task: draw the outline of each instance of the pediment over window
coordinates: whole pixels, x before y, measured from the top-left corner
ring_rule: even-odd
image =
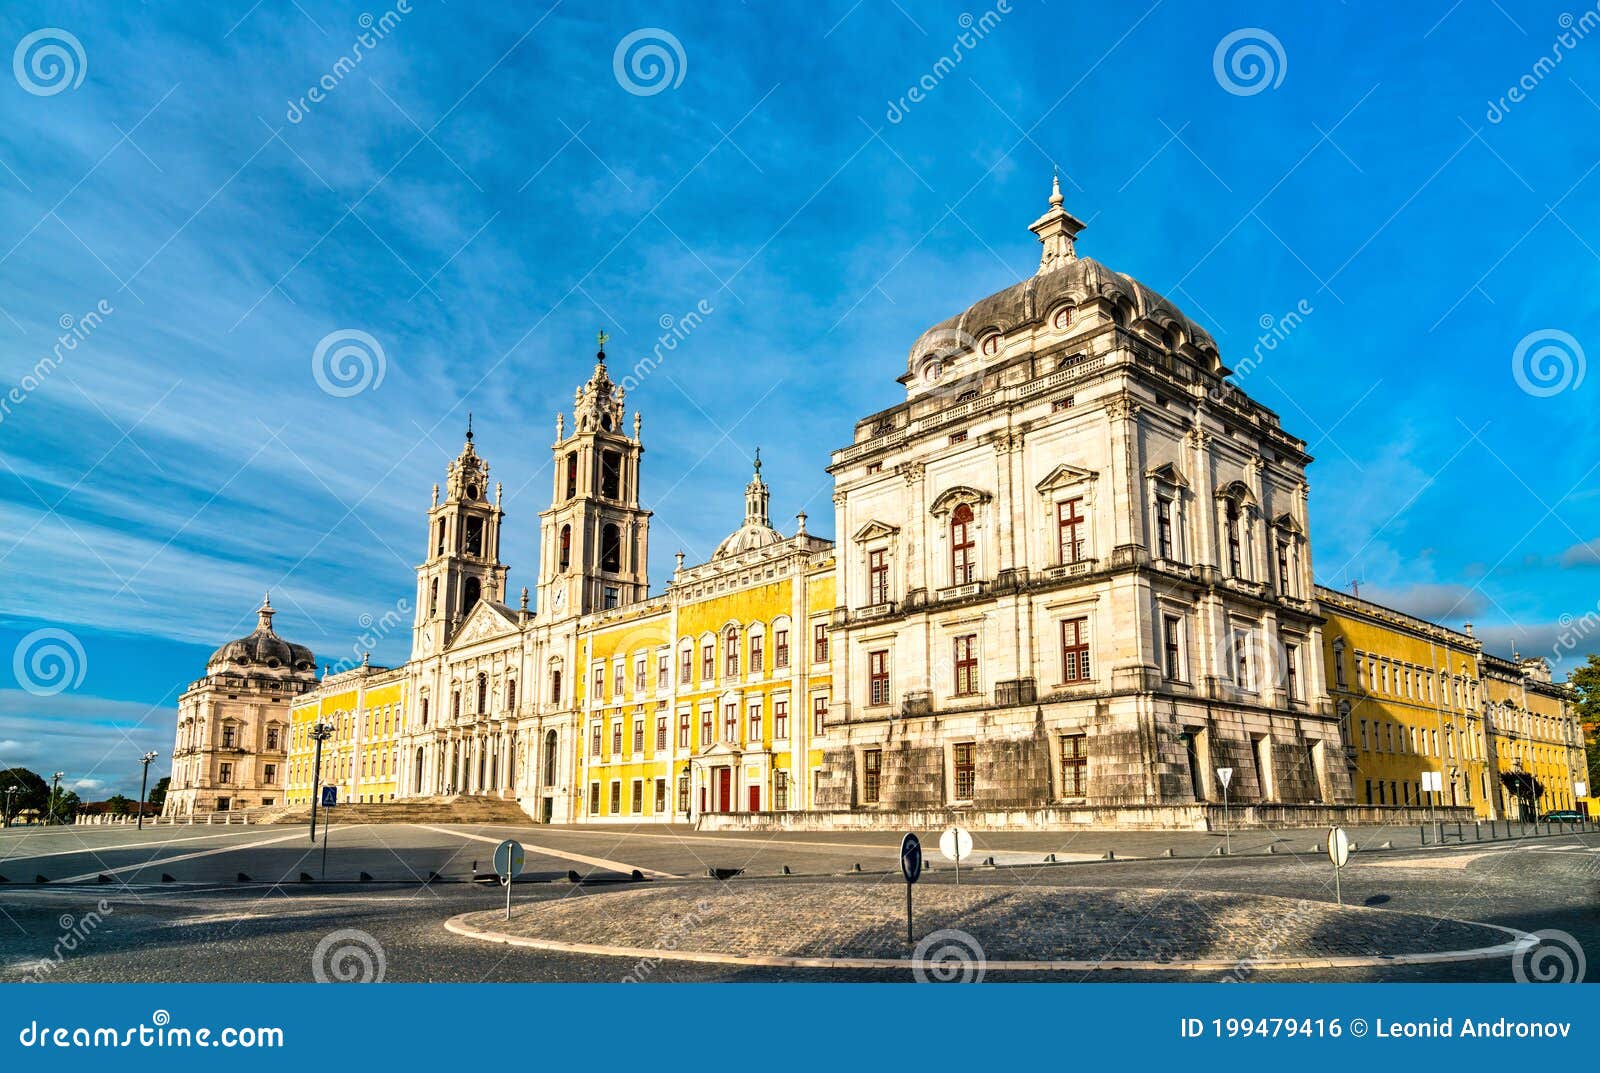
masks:
[[[877,520],[871,520],[858,529],[853,536],[854,542],[863,543],[875,539],[890,538],[898,534],[899,528]]]
[[[1157,482],[1178,488],[1188,488],[1188,483],[1180,470],[1173,463],[1166,463],[1147,470],[1146,477]]]
[[[518,624],[513,611],[489,600],[480,600],[472,609],[449,642],[448,648],[452,649],[492,638],[509,635],[518,632]]]
[[[1255,504],[1255,497],[1249,488],[1243,481],[1235,480],[1217,490],[1216,495],[1217,499],[1233,499],[1242,504]]]
[[[1286,512],[1274,518],[1272,524],[1278,531],[1291,534],[1301,535],[1303,531],[1297,520],[1290,514]]]
[[[1058,489],[1093,481],[1097,479],[1098,473],[1066,464],[1059,464],[1035,487],[1039,492],[1046,495]]]
[[[964,504],[975,507],[989,502],[992,498],[990,493],[959,484],[944,491],[935,498],[930,506],[930,513],[936,516],[942,516],[952,511],[958,506]]]

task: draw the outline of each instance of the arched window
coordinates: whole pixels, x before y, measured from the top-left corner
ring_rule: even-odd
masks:
[[[560,531],[559,542],[558,571],[565,572],[569,569],[571,554],[571,525],[563,525]]]
[[[464,615],[472,609],[479,600],[481,593],[481,581],[474,577],[466,580],[463,589],[463,601],[462,614]]]
[[[578,460],[576,452],[566,455],[566,481],[565,498],[570,499],[576,496],[577,491]]]
[[[1225,500],[1225,537],[1227,548],[1229,575],[1236,578],[1243,578],[1243,564],[1240,508],[1237,499],[1230,497]]]
[[[975,572],[975,541],[972,534],[973,512],[968,504],[962,503],[951,513],[950,534],[952,572],[952,585],[968,584],[973,581]]]
[[[619,527],[614,524],[607,524],[602,528],[601,543],[601,570],[614,573],[620,571],[621,540]]]
[[[558,745],[557,732],[550,729],[545,735],[542,783],[547,786],[553,785],[557,780],[556,770]]]
[[[562,699],[562,671],[559,664],[551,670],[550,680],[551,686],[550,702],[558,705]]]
[[[430,617],[437,614],[438,600],[439,580],[435,577],[431,582],[430,588],[429,607],[429,613]]]
[[[480,714],[488,710],[488,679],[486,674],[480,673],[477,677],[477,702],[476,711]]]
[[[508,678],[506,686],[506,709],[514,712],[516,705],[517,684],[515,678]]]

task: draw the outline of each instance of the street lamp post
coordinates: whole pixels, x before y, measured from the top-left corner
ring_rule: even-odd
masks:
[[[150,751],[142,755],[140,761],[143,767],[141,785],[141,796],[139,802],[139,810],[136,829],[142,830],[143,814],[145,803],[148,778],[148,769],[151,762],[155,760],[158,755],[157,751]]]
[[[310,838],[315,843],[316,835],[317,810],[320,796],[320,768],[323,743],[332,737],[333,730],[332,725],[324,721],[319,721],[310,729],[310,737],[315,741],[314,773],[311,796]]]
[[[15,814],[14,799],[15,795],[21,792],[21,788],[15,785],[5,788],[5,804],[4,827],[9,828]]]
[[[59,800],[59,784],[65,776],[64,772],[58,771],[52,775],[52,788],[46,822],[47,827],[56,817],[56,811]]]

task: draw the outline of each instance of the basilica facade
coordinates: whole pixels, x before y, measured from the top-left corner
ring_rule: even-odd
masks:
[[[501,551],[502,494],[471,433],[428,500],[409,660],[400,668],[359,667],[282,689],[282,801],[298,806],[332,784],[341,802],[494,797],[517,801],[535,822],[696,822],[709,826],[837,826],[934,822],[959,814],[972,824],[1207,826],[1224,800],[1264,823],[1409,821],[1424,814],[1416,771],[1443,765],[1457,722],[1477,793],[1427,803],[1504,816],[1505,725],[1529,728],[1551,807],[1580,798],[1581,744],[1564,689],[1528,661],[1492,661],[1471,638],[1314,586],[1304,442],[1236,386],[1210,334],[1149,287],[1076,252],[1082,223],[1065,210],[1058,188],[1031,228],[1042,249],[1037,273],[923,332],[906,355],[902,402],[857,421],[850,443],[832,453],[834,542],[808,534],[804,514],[779,531],[757,457],[737,524],[705,563],[678,563],[655,596],[647,572],[651,515],[641,477],[644,427],[598,353],[593,372],[556,420],[548,505],[539,515],[540,559],[535,585],[511,596]],[[1409,723],[1422,752],[1381,754],[1361,712]],[[1405,699],[1386,697],[1389,667],[1408,656]],[[312,727],[330,729],[319,759]]]

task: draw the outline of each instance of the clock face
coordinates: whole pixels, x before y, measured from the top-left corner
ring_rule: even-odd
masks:
[[[561,589],[557,589],[554,593],[552,599],[552,605],[554,609],[558,611],[563,608],[565,601],[565,591]]]

